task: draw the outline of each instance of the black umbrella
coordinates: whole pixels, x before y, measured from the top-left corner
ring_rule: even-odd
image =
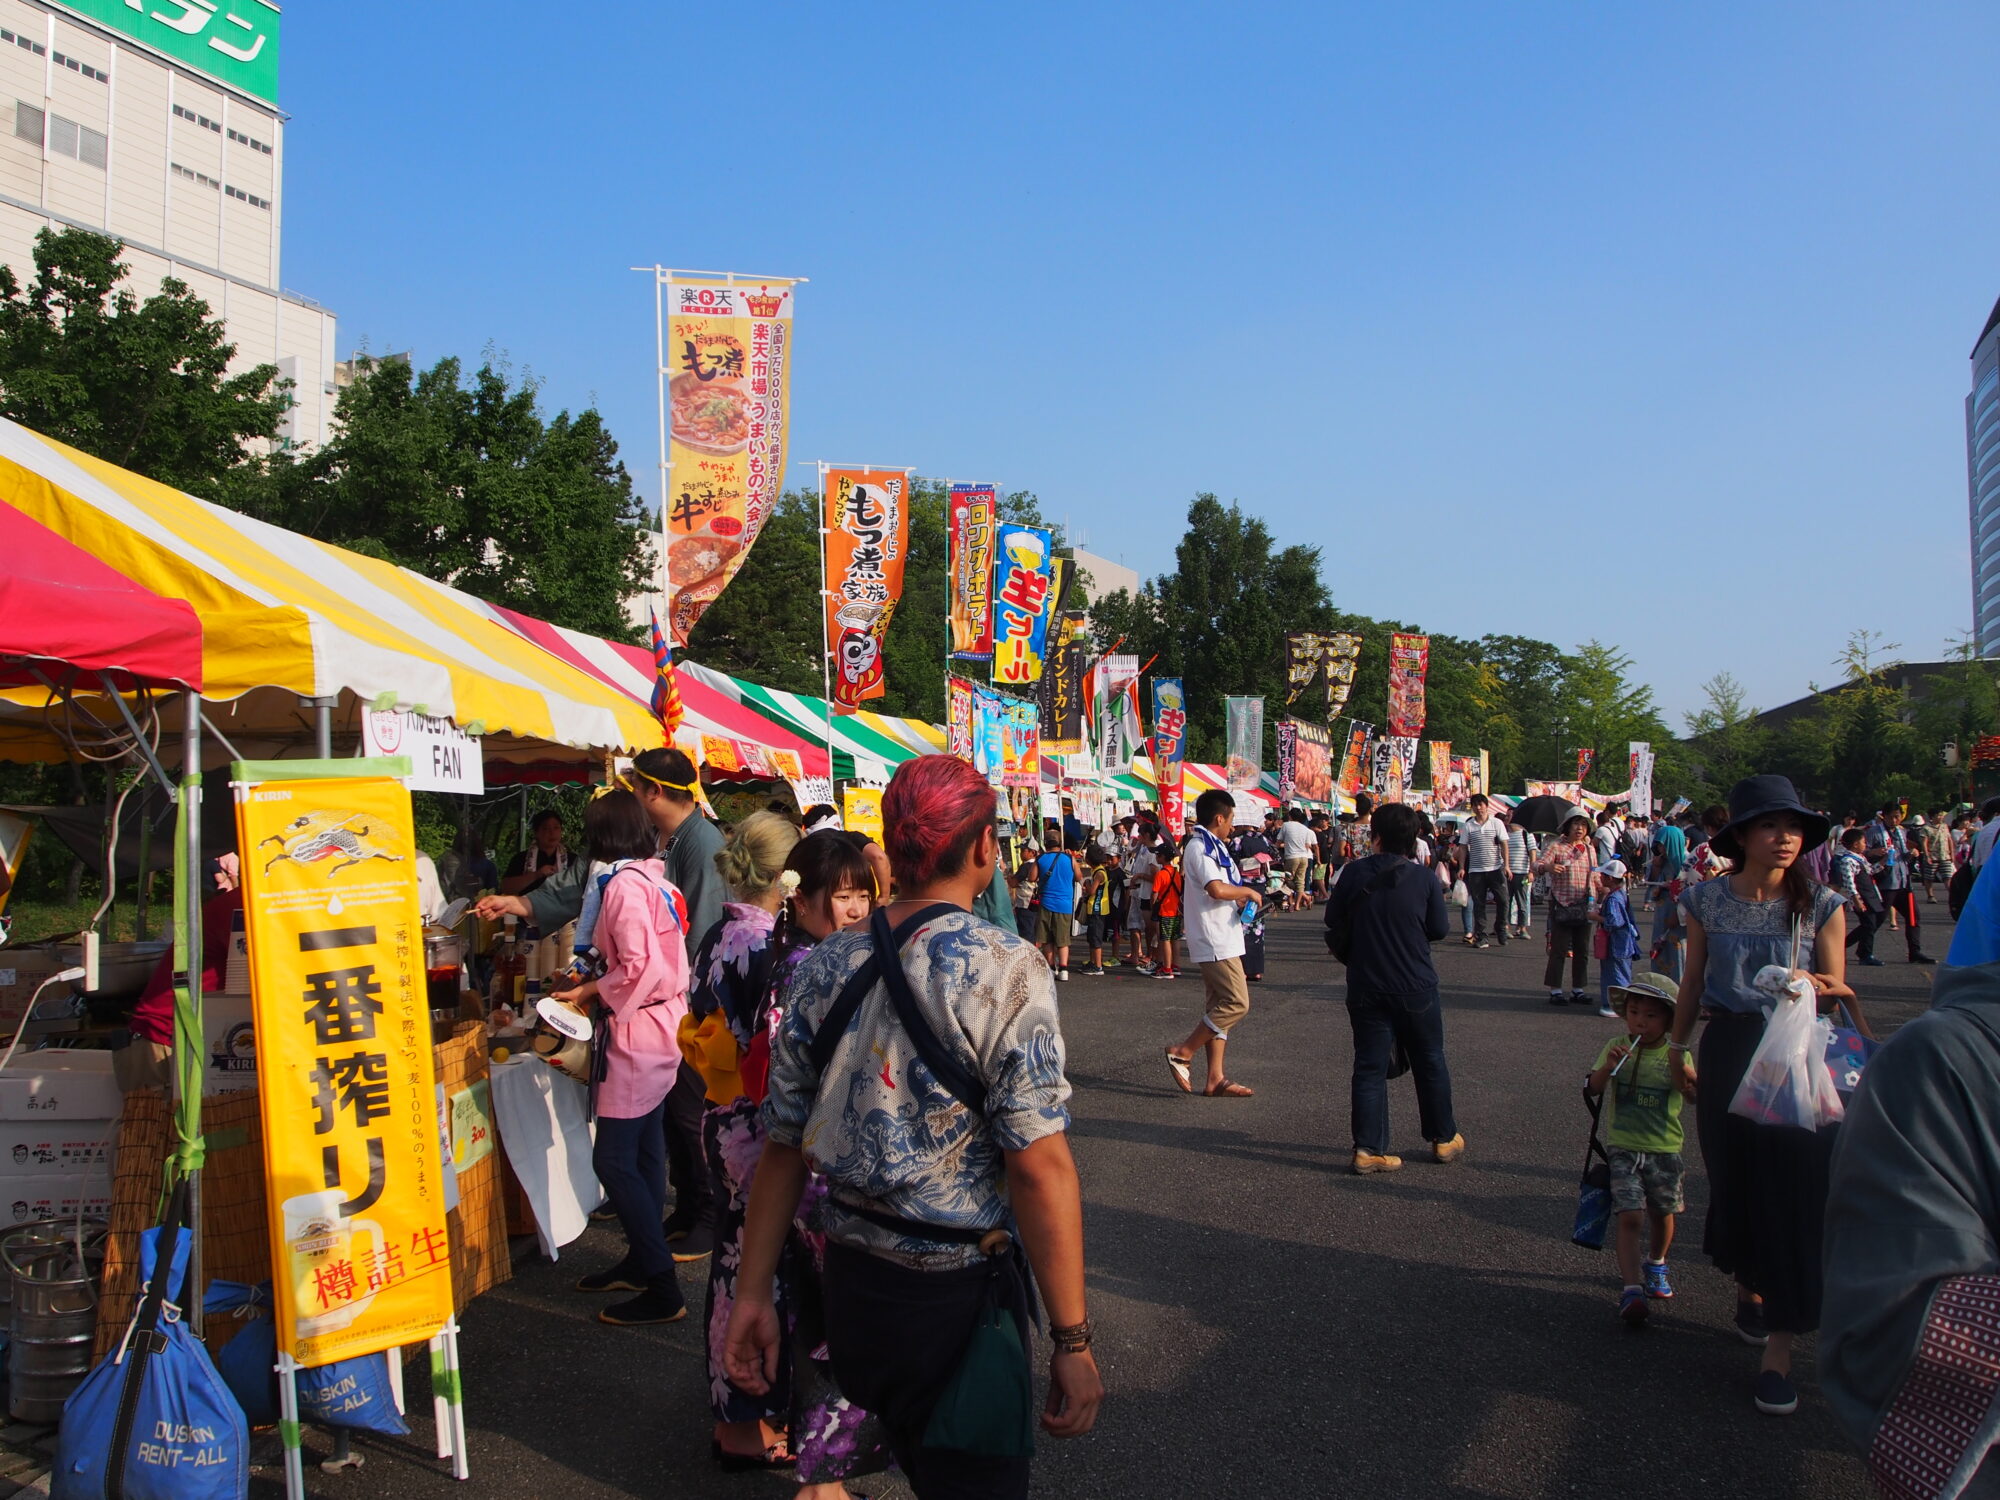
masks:
[[[1587,816],[1581,809],[1563,798],[1549,795],[1524,798],[1513,810],[1511,820],[1514,827],[1530,833],[1541,834],[1556,833],[1571,816]]]

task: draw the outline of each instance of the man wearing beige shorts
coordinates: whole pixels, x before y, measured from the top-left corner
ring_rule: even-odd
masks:
[[[1242,961],[1246,943],[1240,909],[1257,894],[1242,883],[1241,874],[1223,839],[1233,827],[1235,802],[1227,791],[1216,789],[1204,792],[1195,804],[1196,827],[1190,832],[1182,854],[1186,943],[1204,978],[1205,1015],[1179,1047],[1166,1048],[1166,1060],[1180,1090],[1192,1092],[1191,1065],[1195,1051],[1205,1046],[1207,1055],[1205,1094],[1211,1097],[1250,1097],[1254,1091],[1228,1079],[1223,1066],[1228,1034],[1248,1013],[1250,1002]]]

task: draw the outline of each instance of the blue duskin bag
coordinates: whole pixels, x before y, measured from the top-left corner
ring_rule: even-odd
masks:
[[[142,1294],[137,1315],[117,1349],[90,1373],[66,1402],[51,1481],[51,1500],[246,1500],[248,1481],[248,1425],[241,1408],[167,1294],[171,1286],[185,1291],[191,1239],[185,1228],[188,1192],[185,1182],[175,1189],[164,1225],[141,1237]],[[158,1251],[163,1240],[171,1249],[163,1258]]]
[[[254,1427],[277,1423],[280,1411],[276,1369],[277,1354],[271,1283],[249,1286],[227,1281],[211,1282],[203,1305],[210,1318],[233,1315],[246,1318],[246,1325],[215,1355],[215,1365]],[[393,1436],[407,1435],[410,1429],[395,1404],[387,1353],[374,1353],[295,1373],[301,1419],[325,1426],[365,1430]]]
[[[1605,1244],[1612,1211],[1608,1155],[1599,1141],[1600,1105],[1586,1090],[1584,1096],[1592,1117],[1592,1127],[1587,1147],[1571,1241],[1582,1248],[1601,1251]]]

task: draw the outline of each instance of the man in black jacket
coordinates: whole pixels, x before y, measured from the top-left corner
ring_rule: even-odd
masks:
[[[1386,1085],[1394,1052],[1404,1051],[1416,1086],[1421,1127],[1437,1163],[1453,1161],[1466,1149],[1453,1117],[1450,1078],[1444,1054],[1441,998],[1429,946],[1448,935],[1449,920],[1441,887],[1431,873],[1414,862],[1419,826],[1418,814],[1402,804],[1389,804],[1374,812],[1371,832],[1374,854],[1344,866],[1330,896],[1325,919],[1329,950],[1347,967],[1347,1002],[1355,1049],[1352,1085],[1353,1172],[1364,1175],[1400,1170],[1402,1159],[1388,1152],[1389,1117]]]

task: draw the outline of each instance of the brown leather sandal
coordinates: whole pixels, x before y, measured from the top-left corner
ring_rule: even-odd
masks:
[[[1224,1078],[1206,1088],[1203,1093],[1209,1097],[1224,1097],[1237,1098],[1254,1096],[1254,1090]]]

